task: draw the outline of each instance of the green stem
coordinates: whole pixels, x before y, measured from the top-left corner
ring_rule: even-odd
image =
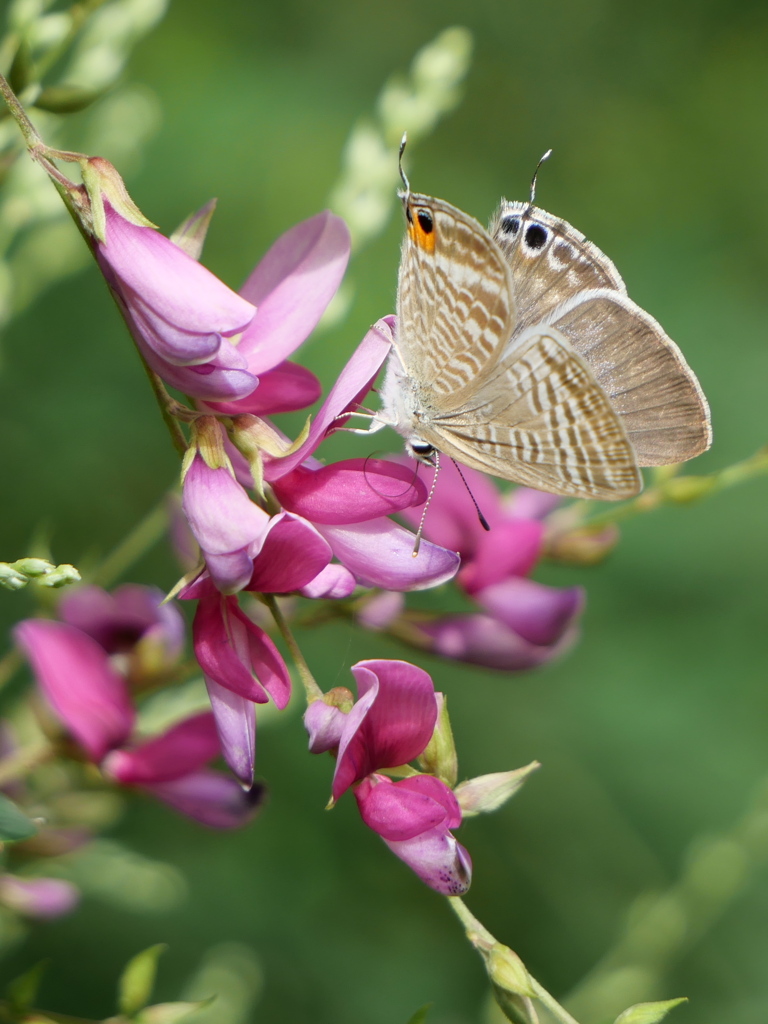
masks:
[[[688,504],[739,484],[768,472],[768,447],[763,447],[750,457],[713,474],[696,476],[673,476],[650,488],[633,500],[617,507],[609,509],[583,521],[577,525],[584,528],[600,527],[624,521],[667,504]]]
[[[269,609],[278,628],[289,650],[304,687],[308,703],[323,698],[323,692],[317,683],[281,610],[274,595],[266,594],[261,597]]]
[[[9,84],[5,77],[0,74],[0,89],[12,116],[18,125],[27,146],[31,150],[44,145],[41,138]]]
[[[152,370],[139,352],[140,358],[159,408],[164,422],[168,430],[176,452],[183,458],[188,448],[188,443],[179,423],[174,417],[171,410],[174,404],[178,404],[172,399],[159,376]]]
[[[168,525],[167,497],[165,497],[146,515],[100,564],[90,578],[90,582],[106,587],[121,577],[123,573],[163,537]]]
[[[469,910],[466,905],[460,897],[448,897],[448,903],[463,925],[468,939],[482,955],[484,950],[490,950],[498,945],[496,939]],[[580,1024],[577,1020],[537,981],[526,971],[530,983],[535,993],[535,997],[549,1012],[555,1019],[563,1024]]]

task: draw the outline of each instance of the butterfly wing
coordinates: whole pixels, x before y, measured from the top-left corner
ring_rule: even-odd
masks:
[[[410,193],[405,196],[407,231],[403,246],[398,285],[398,334],[396,347],[404,372],[417,388],[428,388],[433,400],[438,406],[449,396],[478,378],[503,350],[515,327],[515,306],[512,287],[512,273],[503,253],[479,223],[448,203],[423,195]]]
[[[446,454],[471,467],[532,487],[574,497],[616,500],[636,495],[642,488],[642,477],[637,467],[634,451],[621,421],[586,363],[572,349],[566,337],[553,327],[530,327],[508,347],[501,359],[477,382],[473,402],[465,401],[434,420],[421,433],[424,439]]]
[[[602,386],[621,418],[641,466],[661,465],[685,461],[705,451],[711,445],[711,426],[708,406],[698,381],[678,348],[654,319],[627,297],[624,283],[610,260],[571,225],[529,204],[503,201],[492,222],[491,232],[509,260],[518,310],[517,333],[534,324],[553,325],[566,336],[575,351],[589,364],[598,383]]]

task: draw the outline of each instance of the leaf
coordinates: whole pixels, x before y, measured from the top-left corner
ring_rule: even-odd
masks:
[[[671,1000],[636,1004],[623,1012],[616,1019],[615,1024],[656,1024],[664,1018],[669,1011],[682,1003],[687,1002],[687,998],[678,998]]]
[[[147,1003],[151,995],[157,970],[158,960],[167,947],[161,943],[144,950],[131,959],[126,966],[119,981],[118,990],[118,1009],[121,1014],[131,1017],[138,1013]]]
[[[21,975],[12,980],[6,987],[6,992],[14,1014],[21,1015],[28,1013],[37,995],[42,976],[50,961],[45,959],[40,961]]]
[[[10,799],[0,794],[0,842],[13,842],[27,839],[36,834],[38,830],[36,825],[22,812],[16,806]]]
[[[207,1007],[216,999],[215,995],[208,999],[197,1002],[181,1002],[163,1003],[145,1007],[135,1018],[135,1024],[176,1024],[189,1015]]]
[[[431,1002],[423,1006],[409,1019],[408,1024],[424,1024],[428,1013],[432,1005]]]

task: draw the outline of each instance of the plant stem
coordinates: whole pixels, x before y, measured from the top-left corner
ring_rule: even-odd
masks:
[[[159,408],[164,422],[168,430],[176,452],[183,458],[188,448],[188,444],[180,425],[171,412],[171,408],[176,400],[172,399],[159,376],[151,369],[139,352],[140,358]],[[121,309],[119,303],[117,308]]]
[[[261,596],[269,609],[278,628],[289,650],[304,687],[308,704],[323,697],[323,692],[317,683],[281,610],[274,595],[266,594]]]
[[[468,939],[482,955],[484,950],[489,950],[497,945],[497,940],[468,909],[466,905],[460,897],[448,897],[448,902],[464,927]],[[568,1013],[547,990],[526,971],[531,985],[535,993],[535,997],[548,1011],[555,1019],[563,1024],[580,1024],[577,1020]]]

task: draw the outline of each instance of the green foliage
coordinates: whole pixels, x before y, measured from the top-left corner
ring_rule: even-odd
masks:
[[[670,1010],[686,1002],[686,998],[680,998],[665,1001],[641,1003],[627,1009],[616,1019],[615,1024],[657,1024],[664,1019]]]
[[[428,1003],[415,1012],[415,1014],[409,1019],[408,1024],[423,1024],[426,1020],[432,1004]]]
[[[37,825],[19,809],[13,802],[4,795],[0,794],[0,842],[16,842],[28,839],[36,834],[38,830]]]
[[[156,976],[159,958],[168,946],[164,944],[157,944],[144,950],[132,958],[128,963],[120,979],[118,987],[118,1007],[121,1014],[132,1017],[145,1007],[151,996]],[[162,1019],[158,1017],[157,1024],[163,1024]],[[155,1024],[155,1021],[146,1021],[145,1024]]]
[[[26,1014],[30,1011],[37,995],[42,976],[48,965],[48,960],[42,960],[20,976],[9,982],[6,988],[10,1013],[20,1016]]]

